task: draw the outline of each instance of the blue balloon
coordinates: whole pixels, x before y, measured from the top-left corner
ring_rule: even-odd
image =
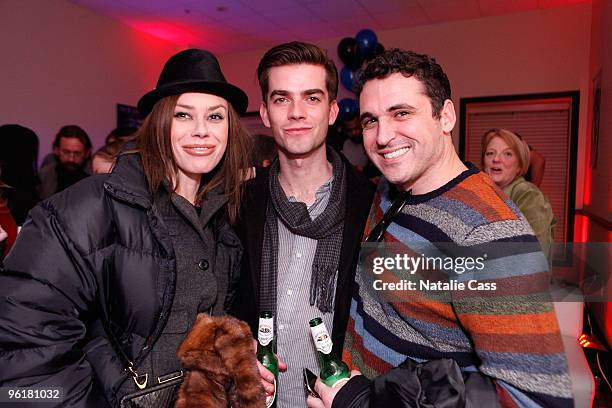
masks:
[[[357,47],[358,54],[363,58],[369,58],[375,55],[376,49],[377,43],[378,43],[376,34],[372,30],[368,29],[363,29],[357,33],[356,37]]]
[[[358,114],[359,110],[358,104],[356,100],[351,98],[344,98],[338,102],[339,107],[339,117],[342,121],[342,119],[353,114]]]
[[[341,82],[346,89],[352,92],[354,92],[355,80],[355,73],[353,70],[346,66],[344,66],[341,71],[340,76],[340,78]]]

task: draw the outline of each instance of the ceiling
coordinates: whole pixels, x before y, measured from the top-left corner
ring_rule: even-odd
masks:
[[[391,29],[500,15],[589,2],[592,0],[70,0],[71,2],[124,23],[136,29],[170,41],[185,45],[205,48],[220,54],[263,48],[282,42],[293,40],[313,41],[327,38],[353,36],[361,29],[368,28],[378,32]]]

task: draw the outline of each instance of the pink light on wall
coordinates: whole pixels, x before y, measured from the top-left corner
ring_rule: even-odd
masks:
[[[164,40],[183,45],[185,45],[196,42],[194,34],[183,28],[163,22],[150,21],[128,20],[124,22],[136,30],[137,30]]]

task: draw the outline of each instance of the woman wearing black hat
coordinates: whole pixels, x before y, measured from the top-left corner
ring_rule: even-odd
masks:
[[[144,96],[137,105],[146,118],[131,149],[120,156],[112,173],[92,176],[43,202],[32,210],[0,274],[0,353],[0,384],[48,390],[50,406],[118,406],[129,399],[128,395],[148,394],[148,398],[171,398],[176,388],[165,385],[180,383],[182,373],[176,350],[195,320],[197,312],[222,315],[232,302],[232,289],[237,277],[241,246],[229,224],[235,220],[241,195],[241,181],[248,166],[248,138],[238,118],[249,104],[245,93],[225,80],[215,57],[207,51],[192,49],[175,54],[165,65],[155,89]],[[169,401],[156,400],[149,405],[162,407]]]

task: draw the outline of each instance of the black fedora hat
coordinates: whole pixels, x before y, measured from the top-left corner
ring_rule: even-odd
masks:
[[[200,49],[186,49],[172,56],[165,64],[159,78],[156,88],[143,96],[138,103],[138,109],[143,116],[148,115],[157,101],[164,97],[190,92],[208,93],[219,96],[227,100],[239,114],[245,113],[248,105],[248,97],[241,89],[227,82],[222,72],[218,61],[214,55],[208,51]]]

